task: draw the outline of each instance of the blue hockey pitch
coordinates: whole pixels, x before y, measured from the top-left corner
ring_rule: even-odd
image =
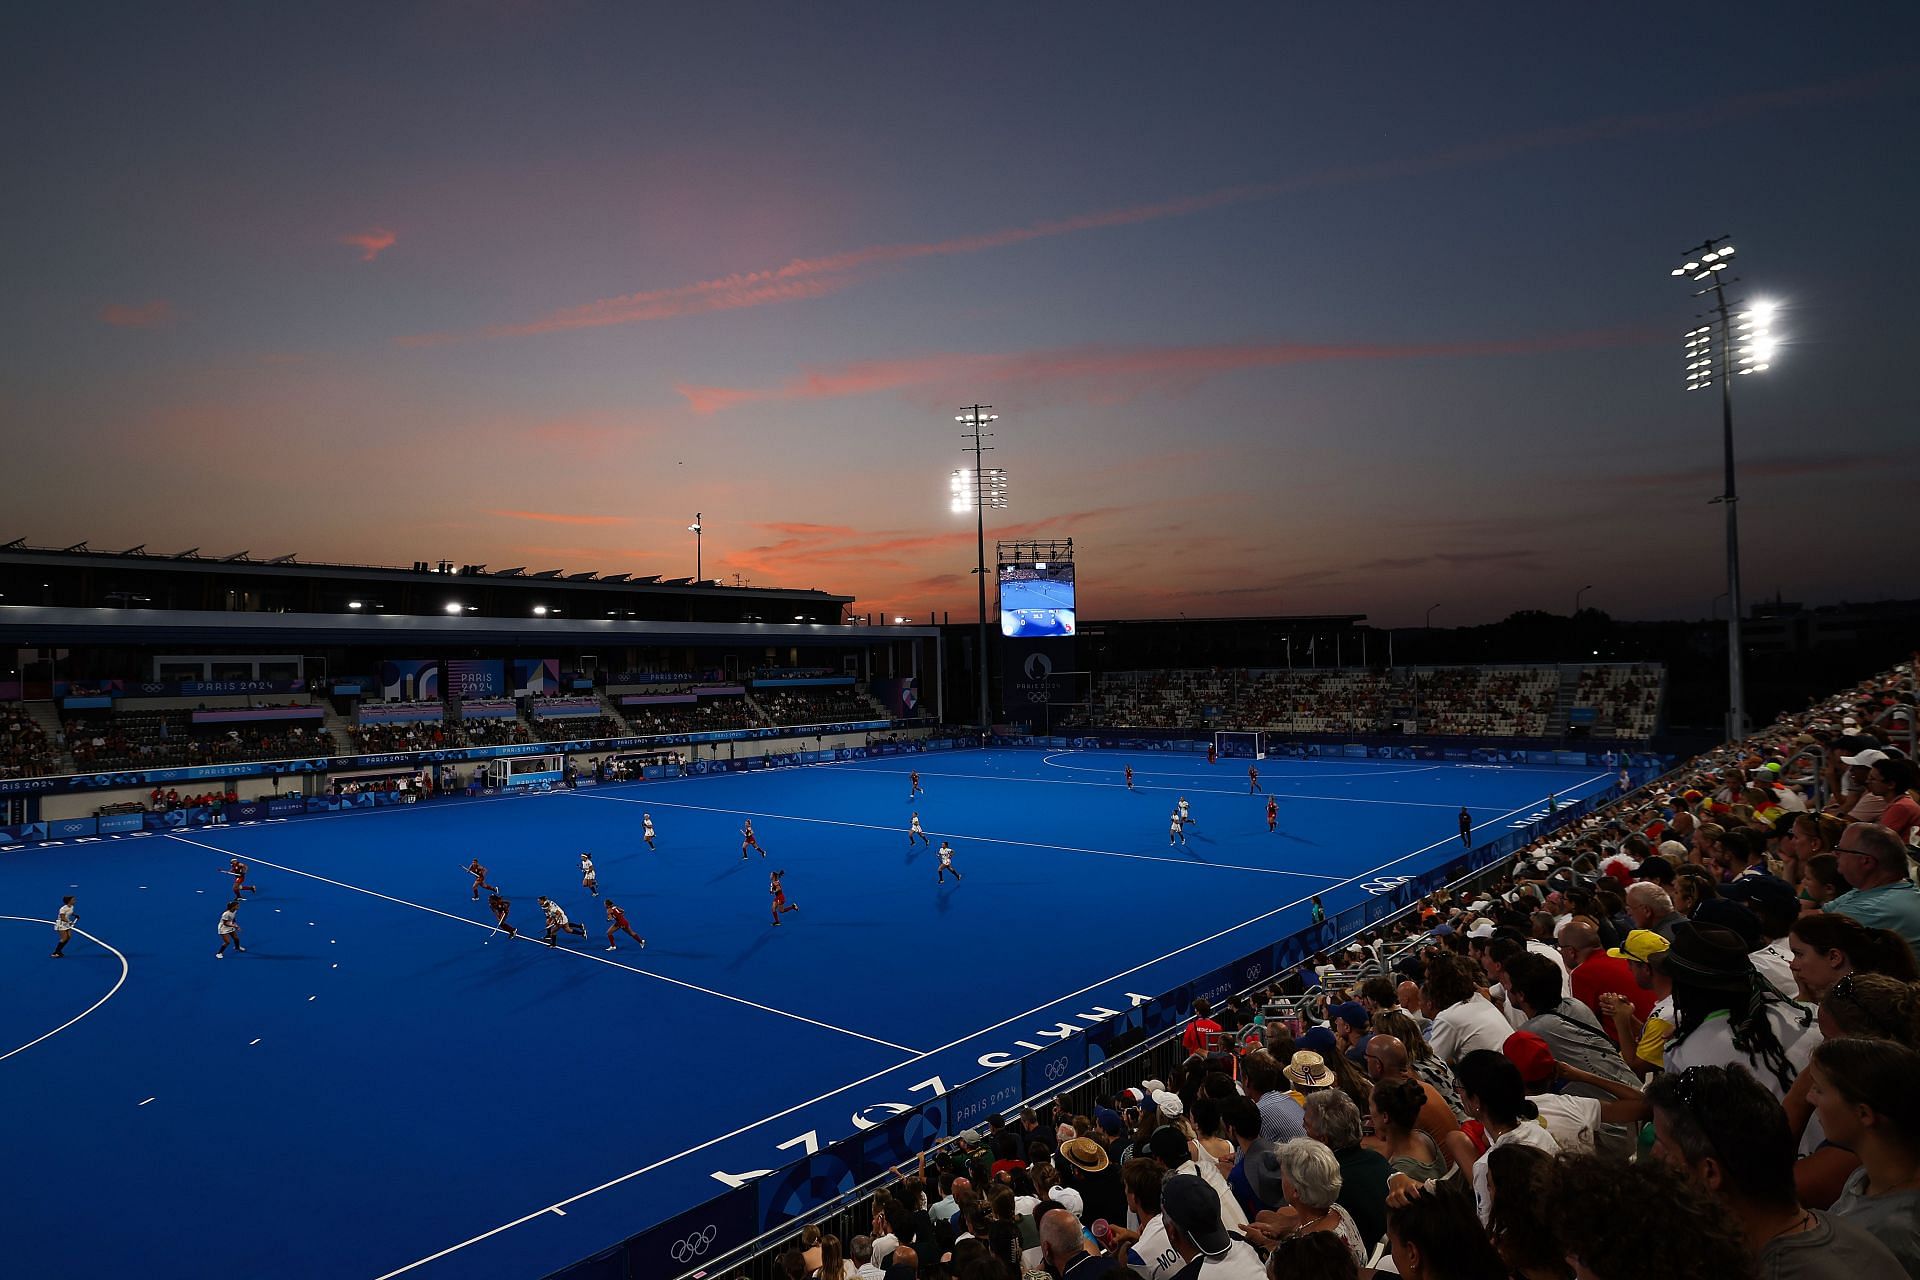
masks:
[[[362,1278],[529,1278],[549,1273],[726,1189],[716,1177],[777,1167],[853,1131],[855,1113],[954,1086],[1070,1011],[1169,989],[1304,925],[1315,892],[1331,914],[1360,900],[1370,877],[1428,870],[1457,850],[1457,810],[1469,807],[1482,843],[1545,805],[1607,788],[1612,775],[1552,767],[1326,759],[1262,761],[1262,785],[1280,799],[1278,833],[1266,831],[1265,797],[1247,794],[1246,762],[1142,752],[997,750],[941,753],[331,815],[0,854],[0,1105],[11,1153],[0,1186],[12,1227],[0,1249],[7,1273]],[[244,857],[259,888],[239,911],[247,953],[216,960],[215,923],[229,895],[228,854]],[[496,934],[462,867],[476,853],[511,899],[519,940]],[[553,952],[541,943],[536,894],[550,895],[589,930]],[[915,810],[935,846],[950,839],[963,881],[936,884],[936,855],[905,836]],[[50,917],[71,892],[85,933],[52,961]],[[603,899],[618,901],[648,945],[606,948]],[[776,867],[800,910],[771,925],[767,873]],[[1193,803],[1187,846],[1168,846],[1169,815],[1181,794]],[[749,816],[769,856],[741,860],[740,824]],[[603,900],[580,887],[579,852],[595,855]],[[655,819],[659,851],[641,843],[641,812]],[[918,767],[927,793],[909,802],[908,771]]]

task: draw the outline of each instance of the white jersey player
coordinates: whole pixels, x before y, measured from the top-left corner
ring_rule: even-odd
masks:
[[[587,888],[592,896],[598,897],[597,878],[597,872],[589,854],[584,852],[580,856],[583,887]]]
[[[244,948],[240,943],[240,931],[237,922],[237,909],[240,903],[237,899],[230,902],[221,916],[216,930],[221,938],[221,947],[216,954],[217,958],[223,958],[228,946],[231,945],[237,953],[244,952]]]
[[[937,882],[944,883],[945,874],[952,873],[957,881],[963,877],[953,865],[953,852],[949,842],[944,840],[938,851],[939,863],[937,875]]]
[[[643,826],[643,838],[650,850],[656,848],[655,842],[656,834],[653,821],[650,815],[644,812],[642,816]]]
[[[546,918],[545,942],[550,947],[557,946],[557,938],[560,933],[569,933],[585,937],[587,932],[584,924],[569,921],[560,905],[542,896],[538,900]]]
[[[1184,825],[1180,812],[1176,809],[1170,815],[1170,823],[1169,844],[1185,844]]]
[[[1178,814],[1182,826],[1189,825],[1194,821],[1190,813],[1190,804],[1186,797],[1182,796],[1177,800]]]
[[[930,838],[924,833],[918,813],[914,812],[911,817],[909,836],[910,847],[916,838],[930,846]]]
[[[51,954],[51,958],[63,958],[64,948],[70,940],[78,919],[74,904],[76,899],[71,895],[63,897],[63,904],[57,913],[54,925],[57,940],[55,948]]]

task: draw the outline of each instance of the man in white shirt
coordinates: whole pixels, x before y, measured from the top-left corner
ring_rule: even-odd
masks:
[[[1170,1242],[1162,1211],[1162,1189],[1168,1173],[1158,1160],[1141,1157],[1127,1161],[1122,1167],[1122,1177],[1130,1214],[1142,1225],[1130,1243],[1126,1260],[1129,1267],[1144,1280],[1164,1280],[1183,1265],[1184,1260]]]
[[[856,1280],[883,1280],[885,1273],[882,1268],[873,1263],[873,1239],[866,1235],[855,1235],[850,1244],[850,1259],[854,1265]]]
[[[1169,1241],[1185,1263],[1201,1258],[1198,1276],[1214,1280],[1265,1280],[1267,1270],[1252,1245],[1229,1234],[1222,1222],[1219,1196],[1213,1187],[1196,1175],[1173,1175],[1162,1186],[1162,1206]]]

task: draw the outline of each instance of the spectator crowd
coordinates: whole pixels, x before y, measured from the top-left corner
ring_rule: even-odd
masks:
[[[1250,669],[1184,669],[1103,673],[1096,682],[1090,708],[1066,713],[1061,727],[1205,729],[1210,728],[1317,734],[1374,733],[1411,722],[1423,733],[1465,736],[1542,737],[1552,732],[1562,673],[1554,666],[1480,666],[1380,671],[1346,668]],[[1581,712],[1583,728],[1600,737],[1646,739],[1656,728],[1663,676],[1657,665],[1613,665],[1581,667],[1569,695],[1568,716]]]
[[[1221,1008],[1197,999],[1166,1077],[1109,1084],[990,1121],[904,1169],[831,1231],[812,1225],[776,1256],[775,1274],[795,1280],[1249,1279],[1342,1280],[1393,1274],[1425,1280],[1891,1280],[1920,1276],[1920,899],[1913,879],[1920,776],[1876,713],[1911,696],[1905,667],[1676,768],[1657,783],[1540,840],[1462,889],[1432,893],[1389,930]]]

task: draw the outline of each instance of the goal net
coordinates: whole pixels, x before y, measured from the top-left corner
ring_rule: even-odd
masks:
[[[1215,753],[1222,758],[1240,758],[1262,760],[1267,759],[1267,733],[1259,731],[1216,731],[1214,738]]]
[[[564,756],[559,754],[548,755],[535,755],[498,759],[488,764],[488,780],[491,787],[498,789],[529,787],[554,787],[564,780]]]

